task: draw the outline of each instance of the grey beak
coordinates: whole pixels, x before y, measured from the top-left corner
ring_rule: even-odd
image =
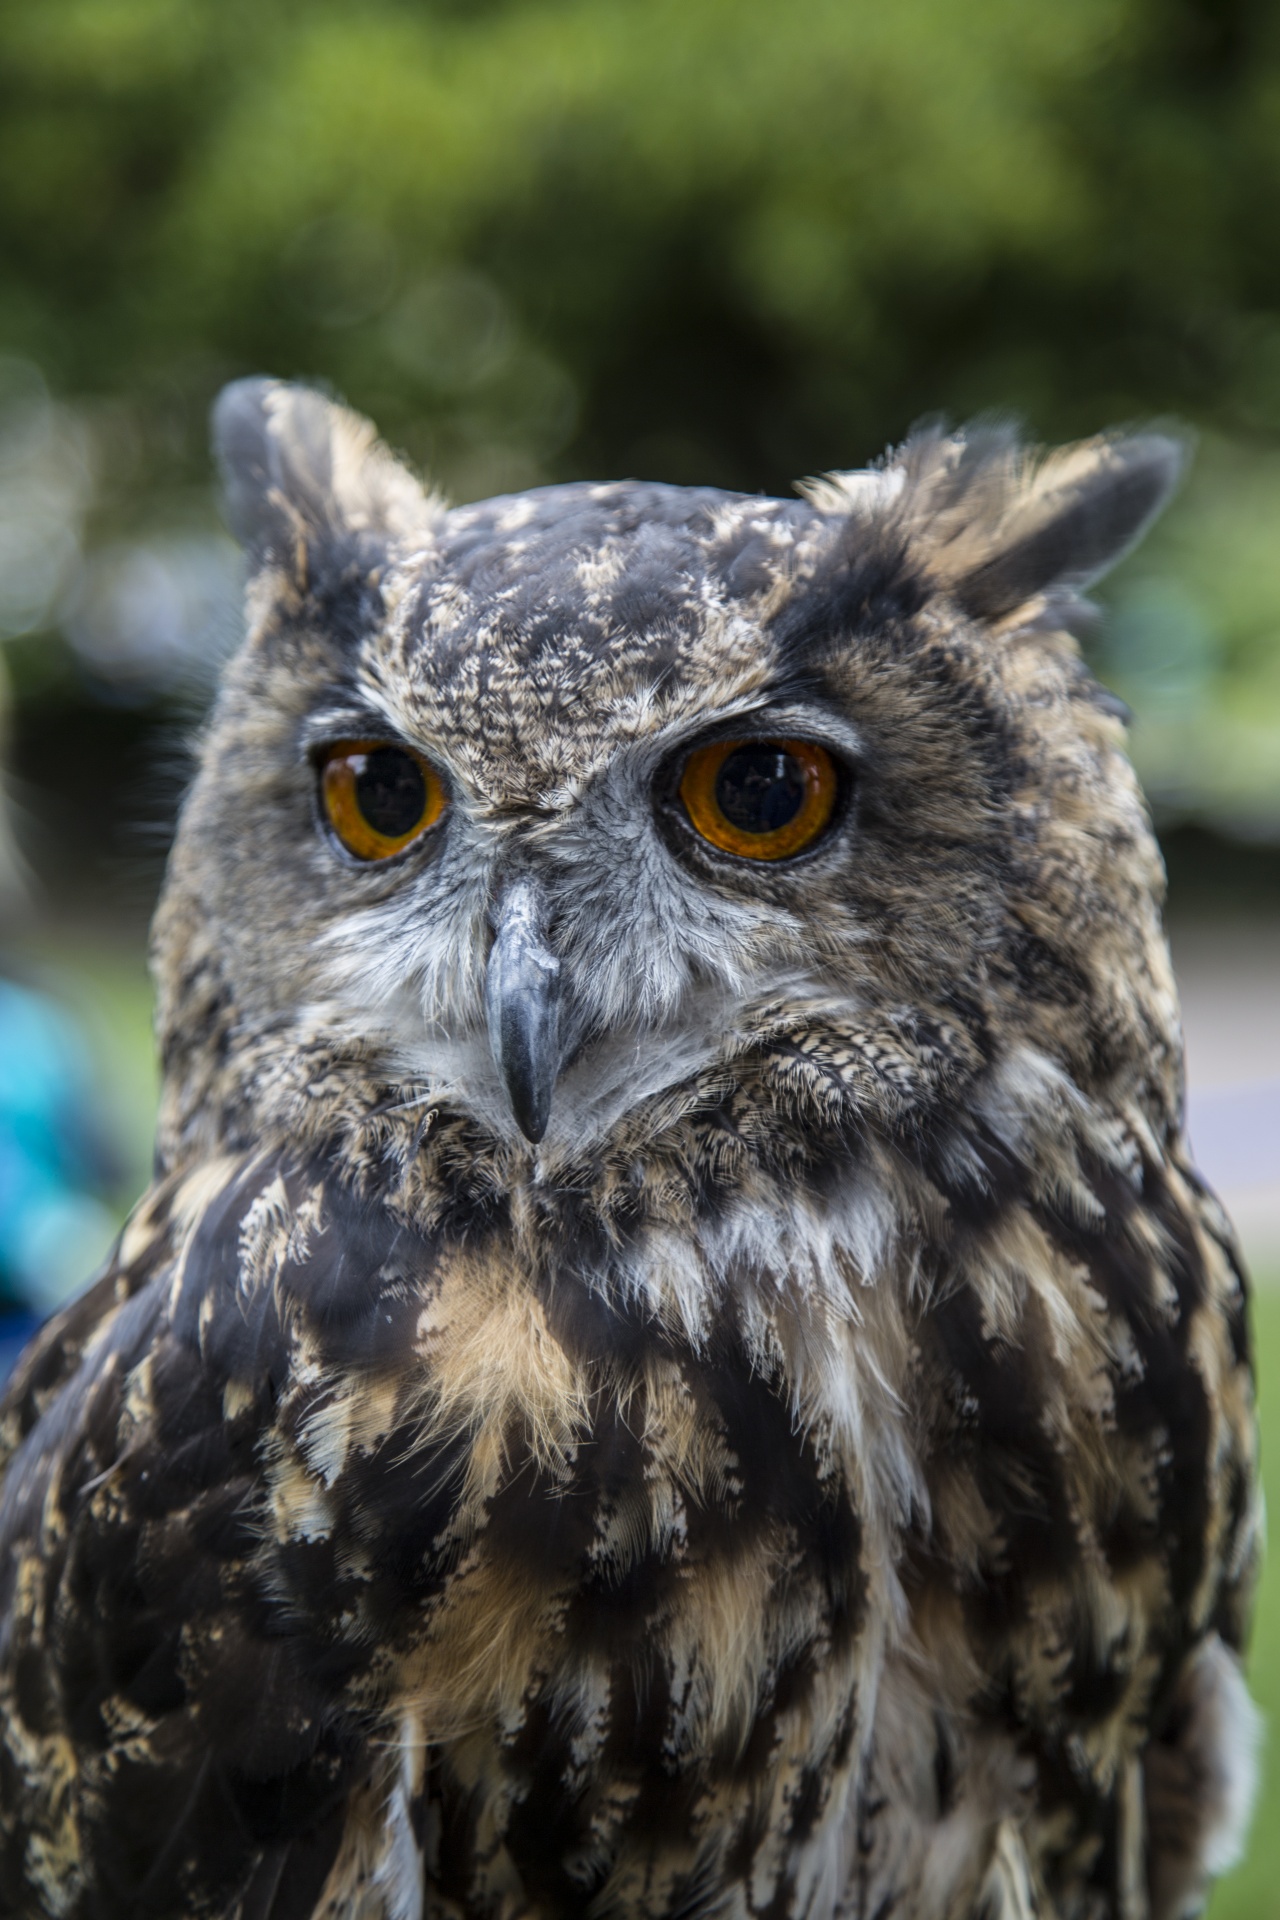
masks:
[[[553,1091],[561,1063],[559,1035],[560,966],[543,936],[544,912],[537,885],[526,879],[512,884],[501,897],[495,918],[495,937],[488,961],[485,996],[491,1052],[505,1083],[514,1115],[525,1137],[537,1144],[546,1132]]]

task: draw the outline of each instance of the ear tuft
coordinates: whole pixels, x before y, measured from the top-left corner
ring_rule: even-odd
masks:
[[[368,421],[310,388],[254,377],[225,387],[213,408],[213,446],[223,481],[227,521],[256,564],[305,565],[312,550],[363,536],[389,543],[423,525],[435,505],[410,472],[389,453]]]
[[[1022,446],[1011,427],[996,425],[948,435],[933,427],[913,437],[888,463],[903,470],[902,513],[912,544],[932,574],[973,618],[1001,622],[1047,592],[1081,592],[1117,562],[1141,536],[1169,498],[1184,465],[1186,445],[1165,433],[1108,434],[1046,453]]]

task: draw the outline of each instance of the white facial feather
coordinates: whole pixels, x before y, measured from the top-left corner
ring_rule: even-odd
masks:
[[[535,872],[548,896],[557,948],[577,1021],[554,1098],[543,1158],[563,1158],[601,1141],[634,1107],[710,1065],[767,1001],[831,1000],[836,968],[807,950],[802,925],[780,905],[712,886],[678,862],[659,835],[651,796],[656,770],[671,749],[666,733],[641,745],[621,745],[606,772],[558,812],[515,828],[457,782],[449,834],[437,859],[404,875],[376,904],[358,907],[329,926],[314,958],[310,1021],[381,1049],[398,1070],[466,1109],[502,1138],[517,1140],[508,1097],[491,1057],[483,997],[490,905],[504,873]],[[833,731],[788,708],[771,717],[780,731]],[[866,935],[853,924],[828,929],[828,941],[855,948]]]

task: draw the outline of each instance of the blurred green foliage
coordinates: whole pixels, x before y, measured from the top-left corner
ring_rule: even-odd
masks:
[[[8,635],[29,777],[65,784],[67,841],[108,801],[83,694],[147,702],[175,694],[166,659],[217,642],[217,554],[205,442],[207,405],[223,380],[256,369],[331,383],[459,498],[589,472],[784,490],[795,476],[872,459],[924,412],[1015,411],[1044,439],[1165,413],[1200,429],[1200,451],[1182,499],[1110,589],[1097,663],[1135,708],[1135,754],[1165,819],[1196,818],[1280,840],[1280,16],[1266,0],[789,0],[273,0],[0,0],[0,633]],[[145,982],[128,955],[115,962],[99,1023],[142,1179],[152,1092]],[[1280,1859],[1280,1773],[1273,1762],[1250,1860],[1214,1902],[1220,1919],[1272,1911]],[[1280,1712],[1280,1614],[1267,1580],[1253,1670],[1265,1706]],[[1280,1294],[1259,1300],[1265,1412],[1280,1395]]]
[[[1046,439],[1149,413],[1174,413],[1212,434],[1212,450],[1158,554],[1117,588],[1121,613],[1102,658],[1139,710],[1138,753],[1163,806],[1280,836],[1280,575],[1272,532],[1280,491],[1280,13],[1262,0],[966,0],[792,0],[368,0],[357,6],[295,0],[6,0],[0,22],[0,352],[36,366],[89,432],[93,490],[76,538],[111,555],[88,586],[72,569],[36,624],[69,626],[97,591],[127,606],[162,575],[181,602],[189,530],[210,525],[204,443],[206,406],[222,379],[258,368],[332,383],[460,498],[573,474],[636,474],[779,491],[801,474],[871,459],[922,413],[1013,409]],[[81,649],[102,671],[119,611]],[[18,648],[20,688],[48,669]],[[152,539],[141,572],[118,543]]]
[[[679,458],[738,486],[784,485],[799,471],[873,454],[924,406],[1020,408],[1048,433],[1090,429],[1100,417],[1171,405],[1233,429],[1280,429],[1280,263],[1267,243],[1280,199],[1280,23],[1273,9],[1187,0],[1080,0],[1052,9],[1016,0],[900,0],[893,8],[836,0],[489,0],[489,4],[246,5],[244,0],[13,0],[0,14],[0,236],[6,256],[0,331],[66,390],[139,396],[160,416],[190,394],[197,411],[225,373],[261,365],[330,379],[426,452],[494,437],[533,458],[607,467]]]

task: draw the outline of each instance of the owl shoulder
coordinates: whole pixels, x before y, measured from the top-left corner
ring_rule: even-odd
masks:
[[[121,1889],[121,1914],[167,1848],[174,1878],[202,1898],[234,1898],[264,1873],[327,1874],[331,1810],[353,1792],[380,1683],[372,1616],[391,1638],[443,1577],[437,1544],[457,1501],[448,1445],[406,1447],[405,1424],[417,1389],[413,1341],[435,1250],[374,1198],[359,1195],[328,1168],[264,1154],[205,1166],[154,1189],[132,1221],[102,1279],[44,1331],[26,1358],[3,1406],[8,1459],[0,1489],[0,1902],[11,1889],[19,1911],[45,1861],[65,1907],[69,1887]]]

